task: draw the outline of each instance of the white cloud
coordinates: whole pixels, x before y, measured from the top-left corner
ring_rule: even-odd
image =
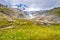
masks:
[[[39,11],[41,9],[35,8],[29,8],[25,10],[23,11]]]
[[[22,3],[26,4],[30,6],[30,8],[38,8],[43,9],[47,9],[55,7],[60,6],[60,0],[2,0],[4,1],[0,0],[0,3],[4,3],[5,1],[5,4],[12,4],[13,5]]]

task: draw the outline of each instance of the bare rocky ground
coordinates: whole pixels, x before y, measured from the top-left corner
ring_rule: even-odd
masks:
[[[47,13],[45,14],[43,14],[36,17],[32,19],[32,20],[36,21],[35,25],[36,23],[39,24],[43,24],[47,25],[54,24],[60,24],[60,18],[58,16]]]

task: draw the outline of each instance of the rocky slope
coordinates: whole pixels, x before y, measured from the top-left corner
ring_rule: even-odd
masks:
[[[7,17],[14,18],[26,18],[26,16],[24,12],[19,10],[20,9],[17,9],[9,8],[4,5],[0,4],[0,15],[5,16],[7,19]]]
[[[34,11],[29,12],[27,11],[23,11],[19,9],[15,8],[9,8],[1,4],[0,5],[0,17],[9,18],[16,18],[29,19],[37,21],[37,19],[39,23],[39,21],[48,22],[60,22],[60,17],[59,19],[60,15],[59,16],[60,13],[60,7],[49,10],[40,11],[36,11],[32,12]]]
[[[37,13],[36,17],[31,20],[33,20],[37,22],[37,24],[48,24],[55,23],[60,24],[60,7],[56,8],[50,10],[46,10],[42,12],[35,12]]]

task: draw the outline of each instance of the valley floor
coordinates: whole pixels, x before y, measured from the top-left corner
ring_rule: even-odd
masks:
[[[5,20],[3,21],[5,22],[1,21],[0,24],[0,40],[60,40],[60,25],[49,25],[51,26],[45,25],[39,25],[33,24],[33,22],[32,21],[24,20],[18,20],[17,18],[16,22],[12,22]],[[10,26],[13,28],[7,28],[5,27],[9,27]],[[13,25],[14,27],[12,27]],[[3,26],[4,26],[4,27],[3,28]],[[3,29],[4,28],[6,29]]]

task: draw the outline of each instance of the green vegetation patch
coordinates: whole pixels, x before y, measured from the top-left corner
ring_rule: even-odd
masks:
[[[12,28],[6,28],[6,29],[2,29],[2,30],[0,29],[0,40],[60,40],[60,25],[56,25],[54,26],[54,25],[47,26],[47,25],[36,25],[32,21],[24,20],[23,19],[15,19],[16,21],[12,23],[15,24],[15,27],[12,27]],[[7,22],[4,22],[4,23],[7,23]],[[7,24],[4,24],[7,25]],[[9,23],[8,23],[9,24]]]

